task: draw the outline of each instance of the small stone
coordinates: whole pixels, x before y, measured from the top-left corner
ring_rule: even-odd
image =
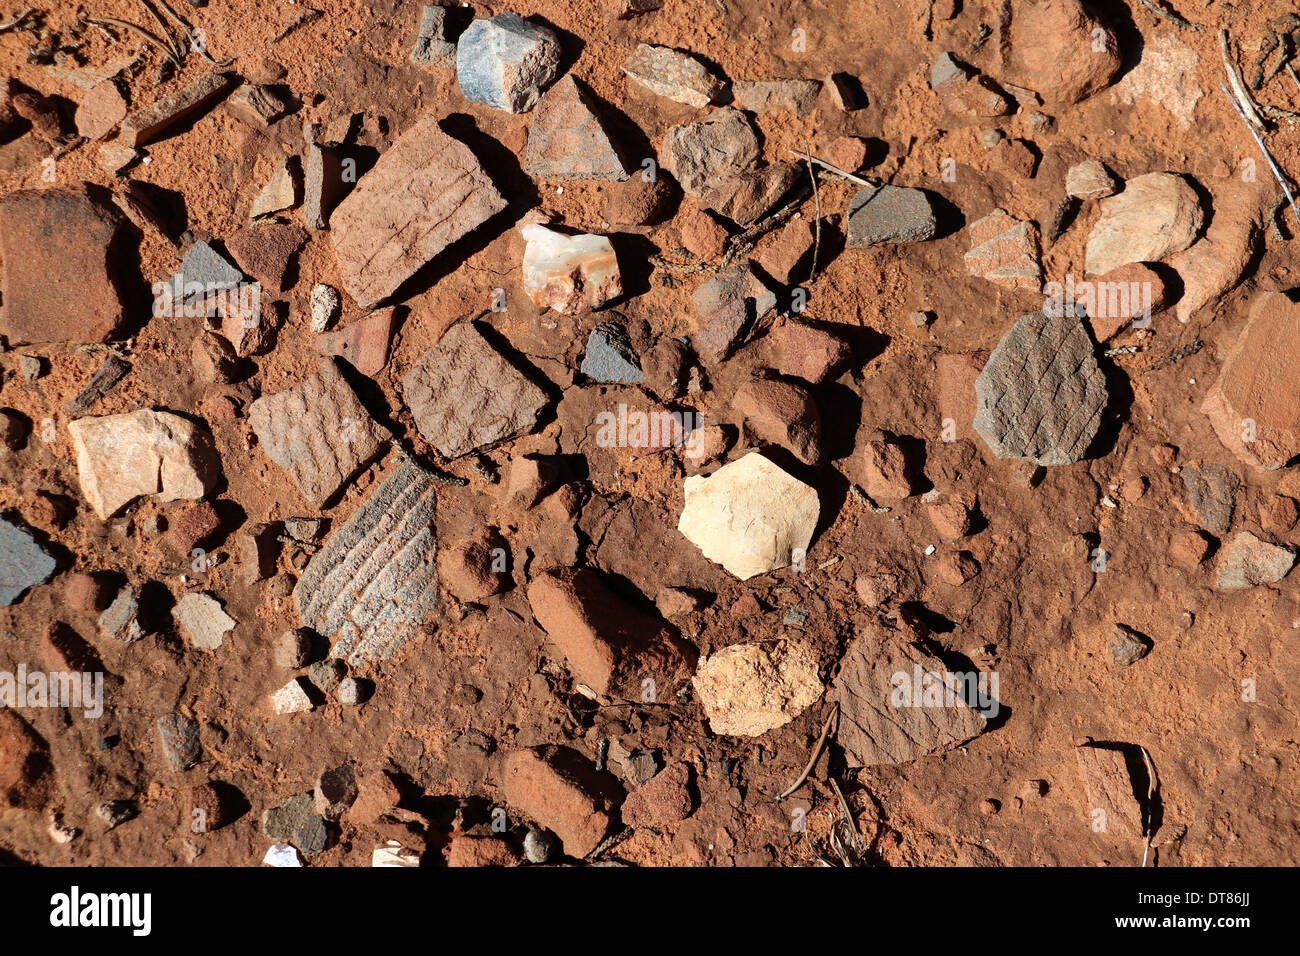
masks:
[[[12,606],[31,588],[46,583],[54,573],[56,561],[38,542],[29,528],[14,519],[0,516],[0,607]]]
[[[1274,583],[1284,578],[1296,562],[1296,552],[1284,547],[1270,544],[1245,531],[1240,531],[1224,543],[1220,553],[1216,576],[1216,587],[1222,590],[1241,590]]]
[[[931,522],[940,535],[950,540],[954,540],[964,537],[970,533],[972,528],[976,503],[975,495],[971,492],[960,492],[947,495],[942,495],[927,504],[927,509]]]
[[[1183,281],[1183,293],[1174,309],[1178,320],[1186,324],[1200,308],[1217,304],[1223,296],[1237,286],[1255,261],[1263,242],[1265,220],[1270,214],[1274,195],[1264,178],[1248,185],[1234,177],[1216,191],[1213,206],[1213,218],[1204,236],[1189,248],[1170,257],[1169,264]]]
[[[74,571],[67,574],[64,578],[64,600],[68,607],[80,612],[97,614],[103,611],[108,601],[108,584],[104,575],[90,572]]]
[[[720,363],[731,355],[743,340],[754,319],[752,301],[742,298],[737,298],[713,312],[710,321],[694,336],[694,343],[702,358],[713,364]]]
[[[1222,465],[1215,463],[1207,463],[1200,466],[1184,466],[1180,473],[1188,504],[1203,527],[1217,535],[1226,535],[1230,529],[1235,509],[1235,496],[1241,482],[1236,473]]]
[[[714,261],[723,254],[728,236],[727,230],[708,212],[700,209],[693,209],[685,213],[680,225],[681,244],[690,252],[706,262]]]
[[[340,680],[346,672],[345,664],[337,660],[324,660],[312,664],[308,672],[308,679],[318,690],[327,695],[336,688]]]
[[[1167,284],[1160,274],[1144,263],[1130,263],[1100,277],[1085,288],[1083,296],[1076,296],[1076,301],[1088,315],[1088,321],[1098,342],[1104,342],[1115,336],[1135,319],[1145,320],[1167,307],[1170,295]]]
[[[598,308],[623,293],[618,263],[611,241],[605,236],[585,234],[569,236],[530,222],[519,229],[527,243],[522,263],[523,285],[533,304],[540,308],[551,308],[566,314],[576,314]]]
[[[1038,162],[1038,153],[1026,141],[1019,139],[1009,139],[997,152],[996,157],[1010,172],[1022,179],[1030,179],[1034,176]]]
[[[310,329],[313,333],[323,333],[337,317],[341,307],[341,300],[337,290],[327,284],[315,284],[311,290],[310,299],[311,318]]]
[[[1109,197],[1118,192],[1121,184],[1099,160],[1089,159],[1071,166],[1068,170],[1066,177],[1066,195],[1082,200],[1096,200]]]
[[[530,829],[524,837],[523,846],[525,858],[531,863],[540,865],[548,862],[555,853],[556,847],[554,838],[544,831]]]
[[[628,171],[615,149],[588,93],[571,75],[565,75],[540,99],[529,129],[527,145],[523,159],[523,169],[532,176],[543,179],[621,181],[628,178]]]
[[[313,809],[317,815],[327,820],[338,820],[355,801],[358,795],[358,784],[352,764],[345,764],[321,775],[318,780],[314,792]]]
[[[1152,642],[1143,635],[1125,625],[1117,623],[1112,626],[1112,632],[1107,647],[1109,658],[1112,664],[1118,666],[1130,666],[1147,655],[1152,647]]]
[[[243,575],[244,583],[250,585],[272,576],[275,572],[275,563],[279,548],[273,525],[266,523],[248,525],[241,531],[237,539],[244,571]]]
[[[138,160],[142,154],[137,151],[116,140],[100,144],[96,154],[97,163],[104,170],[113,175],[118,175]]]
[[[759,441],[773,443],[785,448],[806,464],[816,465],[821,457],[821,419],[815,402],[806,389],[794,384],[776,380],[759,379],[746,382],[737,391],[732,403],[734,409]]]
[[[676,635],[676,630],[661,619],[638,611],[612,591],[599,573],[585,568],[556,568],[537,574],[528,586],[528,599],[533,615],[562,653],[573,676],[600,694],[616,694],[631,699],[642,693],[648,679],[664,696],[684,682],[694,668],[697,655],[694,647]]]
[[[143,637],[143,630],[138,620],[138,589],[129,585],[121,589],[113,601],[98,619],[97,626],[100,634],[104,637],[130,644]]]
[[[277,842],[268,848],[263,860],[263,865],[279,868],[299,868],[303,865],[297,849],[289,843]]]
[[[306,665],[311,655],[311,632],[304,627],[282,632],[275,642],[273,653],[275,663],[281,668],[295,669]]]
[[[203,834],[216,831],[230,821],[230,815],[220,790],[210,782],[187,789],[184,793],[183,814],[181,825],[182,831],[195,834]]]
[[[202,748],[199,738],[198,722],[175,713],[170,713],[158,718],[155,723],[165,758],[174,771],[184,771],[196,765],[202,757]]]
[[[788,162],[776,162],[741,171],[736,174],[709,184],[700,195],[701,202],[707,207],[740,225],[750,225],[768,213],[788,194],[804,173],[801,167]]]
[[[26,380],[33,381],[43,376],[46,372],[46,365],[43,359],[39,357],[31,355],[21,355],[19,358],[19,371]]]
[[[965,254],[964,261],[968,272],[1006,288],[1038,291],[1042,286],[1043,275],[1039,255],[1039,238],[1037,226],[1031,221],[1018,221],[1001,209],[995,209],[991,214],[970,225],[971,249]]]
[[[245,82],[225,103],[226,108],[236,117],[254,128],[265,130],[288,113],[292,105],[271,87]]]
[[[90,141],[102,139],[114,130],[126,117],[128,110],[128,104],[116,82],[112,78],[101,82],[92,88],[78,105],[74,118],[78,133]]]
[[[690,779],[690,767],[684,763],[675,763],[657,774],[628,795],[622,806],[621,813],[624,824],[634,828],[650,827],[661,828],[680,822],[690,816],[693,808],[688,786]]]
[[[935,88],[944,109],[957,116],[979,119],[990,119],[1008,115],[1015,110],[1014,100],[990,78],[972,70],[968,75],[956,76],[943,82]]]
[[[798,277],[799,269],[812,252],[815,239],[812,225],[806,219],[791,219],[776,235],[775,241],[766,246],[759,258],[759,264],[775,279],[783,285],[791,285]]]
[[[814,108],[822,86],[821,81],[801,79],[784,79],[759,81],[738,81],[733,84],[734,103],[740,108],[752,112],[763,112],[775,109],[784,109],[793,112],[798,117],[806,116]]]
[[[898,595],[900,586],[898,575],[891,572],[875,572],[858,575],[855,580],[855,591],[860,601],[866,606],[872,608],[880,607]]]
[[[219,294],[235,291],[244,283],[244,275],[206,241],[194,242],[186,252],[178,269],[169,280],[169,293],[173,309],[182,306],[189,307],[195,304],[205,305],[208,299]]]
[[[1047,103],[1067,105],[1077,103],[1115,82],[1123,65],[1116,34],[1107,23],[1078,0],[1043,0],[1038,3],[1014,10],[1009,25],[1009,34],[1003,34],[1002,43],[1009,43],[1006,70],[1007,77],[1039,93]]]
[[[417,38],[409,57],[410,62],[422,67],[438,69],[455,69],[457,46],[447,40],[445,21],[447,8],[436,5],[422,5]]]
[[[1024,316],[1004,335],[976,380],[977,408],[973,426],[998,458],[1024,458],[1040,466],[1063,465],[1082,459],[1100,428],[1101,416],[1110,398],[1105,379],[1096,361],[1093,343],[1079,318],[1072,314],[1050,319],[1041,311]]]
[[[658,223],[673,194],[671,180],[668,176],[655,175],[647,179],[643,173],[631,176],[613,190],[603,210],[603,216],[607,223],[629,226],[642,226]]]
[[[833,332],[811,323],[789,318],[782,328],[782,349],[779,369],[783,375],[801,379],[813,385],[820,385],[837,377],[852,359],[852,352],[847,342]]]
[[[935,207],[930,195],[925,190],[889,185],[863,187],[855,194],[848,207],[848,245],[853,246],[869,246],[884,243],[907,243],[925,241],[933,238],[937,231],[937,220]]]
[[[476,837],[465,835],[457,835],[452,838],[447,847],[446,855],[447,866],[453,868],[507,867],[519,865],[519,855],[505,840],[494,837]]]
[[[996,128],[987,128],[982,130],[977,134],[980,142],[986,149],[992,149],[996,147],[1006,138],[1004,132]]]
[[[261,820],[262,831],[268,838],[280,840],[292,838],[295,832],[305,826],[313,814],[314,804],[314,793],[309,791],[290,798],[278,806],[265,810]]]
[[[302,678],[294,678],[272,695],[272,702],[276,715],[283,715],[310,711],[314,708],[312,701],[306,690],[306,685]]]
[[[392,434],[373,420],[338,367],[338,359],[326,359],[312,376],[286,391],[261,397],[250,406],[249,421],[266,456],[289,473],[307,500],[318,509],[330,502],[359,472],[384,450]]]
[[[462,34],[457,44],[456,67],[460,90],[467,100],[516,114],[531,110],[545,87],[553,80],[557,73],[561,52],[559,40],[550,28],[528,22],[510,12],[488,18],[475,20]]]
[[[548,399],[546,394],[493,346],[472,321],[456,323],[411,368],[403,380],[405,399],[421,435],[444,457],[452,459],[533,430]]]
[[[292,223],[273,223],[243,228],[226,240],[226,248],[242,270],[257,279],[262,286],[274,292],[283,292],[286,288],[286,275],[293,259],[309,237],[306,230]]]
[[[137,804],[130,800],[113,800],[98,804],[95,808],[95,813],[105,824],[109,831],[138,816],[139,812]]]
[[[191,505],[184,506],[168,516],[169,527],[167,534],[167,542],[177,555],[185,559],[191,558],[194,551],[207,544],[218,535],[222,528],[221,518],[212,503],[204,501]]]
[[[1220,375],[1201,406],[1221,442],[1241,460],[1260,470],[1279,470],[1300,454],[1300,396],[1280,383],[1292,381],[1300,365],[1295,349],[1300,343],[1294,324],[1300,316],[1300,307],[1285,294],[1268,291],[1253,301],[1246,324],[1224,362]]]
[[[940,579],[951,586],[956,587],[962,586],[978,575],[981,569],[978,561],[968,551],[955,551],[942,555],[936,563],[936,569]]]
[[[902,446],[881,432],[863,444],[859,470],[860,479],[863,489],[870,498],[877,501],[900,501],[912,495],[913,487],[910,466]]]
[[[388,363],[390,348],[396,324],[396,311],[394,306],[377,310],[343,328],[325,334],[316,342],[318,350],[325,355],[334,355],[344,359],[360,373],[373,378],[379,374]]]
[[[1088,273],[1100,275],[1132,262],[1157,262],[1192,245],[1202,229],[1204,214],[1197,194],[1183,177],[1169,173],[1149,173],[1130,180],[1122,192],[1100,202],[1101,214],[1089,235],[1085,255],[1085,266]]]
[[[721,735],[756,737],[790,722],[821,697],[823,690],[815,655],[805,645],[782,642],[776,645],[756,644],[732,645],[701,661],[692,683],[713,733]]]
[[[191,350],[192,367],[198,379],[204,382],[229,383],[238,377],[241,365],[239,357],[235,349],[226,338],[213,332],[203,330],[194,341]]]
[[[277,166],[271,177],[255,199],[250,210],[250,220],[256,220],[292,208],[300,201],[302,193],[301,185],[297,172],[297,165],[295,157],[286,157]]]
[[[228,91],[233,81],[229,75],[216,71],[205,74],[187,86],[166,96],[152,104],[131,114],[121,123],[120,140],[127,146],[136,148],[161,137],[175,126],[188,119],[209,106]]]
[[[336,692],[336,697],[340,703],[346,706],[356,706],[365,700],[368,696],[365,682],[355,678],[348,677],[340,681]]]
[[[568,747],[544,746],[516,751],[506,755],[502,766],[503,791],[507,804],[544,826],[559,837],[565,853],[578,859],[587,856],[600,844],[612,825],[614,809],[623,797],[622,789],[611,775],[596,770],[593,763]]]
[[[656,607],[665,618],[670,619],[687,615],[703,608],[707,604],[707,599],[698,593],[684,588],[665,587],[660,589],[656,601]]]
[[[1076,754],[1087,795],[1087,818],[1095,832],[1104,833],[1107,837],[1139,839],[1144,833],[1142,810],[1135,796],[1134,783],[1127,768],[1124,752],[1120,748],[1086,745],[1076,748]]]
[[[677,529],[709,559],[742,580],[785,567],[802,557],[812,539],[820,508],[816,490],[794,478],[757,452],[753,452],[724,466],[709,476],[689,476],[684,481],[684,504]]]
[[[838,109],[845,112],[855,112],[867,106],[867,97],[862,89],[862,85],[857,77],[844,73],[834,73],[827,78],[826,85],[831,94],[832,100]]]
[[[1273,494],[1260,497],[1257,508],[1258,518],[1261,528],[1268,534],[1280,537],[1289,534],[1300,519],[1300,504],[1295,499],[1282,495]]]
[[[640,43],[621,69],[632,80],[657,95],[697,108],[708,106],[719,98],[725,88],[725,82],[700,60],[686,53],[665,47]]]
[[[588,338],[581,369],[582,373],[594,381],[605,383],[641,384],[645,377],[639,359],[623,326],[613,322],[605,322],[597,325]]]
[[[214,650],[222,646],[225,634],[234,628],[237,622],[225,612],[220,602],[209,594],[192,593],[186,595],[178,601],[172,613],[178,624],[183,627],[194,647],[207,650]]]
[[[761,153],[755,128],[747,115],[728,107],[713,110],[706,118],[697,122],[670,127],[666,137],[664,163],[687,194],[702,198],[721,182],[732,180],[741,173],[753,168],[758,161]]]

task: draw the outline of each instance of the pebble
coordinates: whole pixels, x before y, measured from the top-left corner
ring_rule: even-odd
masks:
[[[1247,531],[1240,531],[1225,541],[1221,549],[1216,574],[1216,587],[1222,590],[1242,590],[1277,582],[1286,576],[1296,562],[1296,553],[1291,549],[1263,541]]]
[[[848,246],[868,246],[886,243],[909,243],[925,241],[933,238],[937,231],[936,209],[931,195],[924,190],[890,185],[864,187],[855,193],[847,209],[848,225]]]
[[[583,374],[594,381],[606,383],[640,384],[646,378],[625,327],[615,322],[602,322],[595,327],[589,335],[580,369]]]
[[[170,713],[156,719],[156,727],[166,760],[174,771],[184,771],[196,765],[202,757],[202,748],[199,737],[199,728],[197,722],[176,713]]]
[[[1096,200],[1110,197],[1120,190],[1121,184],[1110,172],[1103,163],[1095,159],[1088,159],[1072,166],[1068,169],[1066,177],[1066,195],[1081,200]]]
[[[671,127],[665,137],[664,165],[676,178],[683,191],[692,196],[702,198],[724,181],[734,180],[739,174],[756,167],[761,154],[756,129],[747,114],[729,107],[714,109],[703,120]]]
[[[225,634],[234,629],[237,622],[225,612],[220,601],[209,594],[192,593],[180,598],[173,610],[173,616],[188,636],[192,647],[208,650],[214,650],[223,646]]]
[[[1115,623],[1112,628],[1107,650],[1111,663],[1116,666],[1130,666],[1145,657],[1152,649],[1152,642],[1143,635],[1124,624]]]
[[[1085,267],[1088,274],[1101,275],[1133,262],[1158,262],[1191,246],[1198,236],[1204,221],[1204,214],[1198,195],[1183,177],[1170,173],[1149,173],[1131,179],[1122,192],[1100,202],[1101,213],[1088,237],[1085,253]]]
[[[346,677],[337,684],[336,697],[340,703],[346,706],[355,706],[363,702],[369,695],[366,688],[367,682],[351,677]]]
[[[562,49],[556,34],[546,27],[526,21],[509,12],[488,18],[475,20],[461,35],[456,49],[456,71],[461,92],[469,102],[481,104],[512,113],[523,113],[533,109],[543,89],[556,77]]]
[[[286,157],[277,166],[270,178],[255,199],[250,209],[250,220],[256,220],[292,208],[301,200],[302,191],[296,157]]]
[[[309,667],[308,678],[312,684],[324,694],[328,694],[336,688],[339,682],[346,672],[346,666],[340,661],[331,659],[316,662]]]
[[[135,586],[127,585],[120,590],[110,605],[98,618],[97,625],[99,632],[102,636],[129,644],[138,640],[145,635],[138,619],[139,608],[138,604],[139,592]]]
[[[622,802],[623,792],[616,779],[606,772],[596,771],[593,763],[577,751],[561,746],[543,746],[514,751],[506,755],[502,763],[503,794],[508,805],[557,835],[567,856],[584,858],[599,845],[609,831],[614,819],[615,807]]]
[[[306,690],[306,686],[302,678],[294,678],[272,694],[272,702],[276,714],[281,715],[305,712],[313,710],[313,703]]]
[[[822,453],[822,428],[820,415],[815,401],[809,391],[799,385],[775,379],[751,379],[738,388],[732,401],[732,407],[759,442],[765,442],[784,447],[806,464],[815,465],[820,461]]]
[[[525,857],[531,864],[545,864],[551,859],[555,852],[555,840],[548,832],[531,829],[525,835],[523,842],[523,849]]]
[[[627,180],[629,173],[618,153],[588,91],[571,76],[567,75],[554,84],[539,101],[530,125],[522,166],[531,176],[542,179],[617,181]]]
[[[419,66],[435,69],[454,69],[456,64],[457,46],[446,39],[446,26],[445,21],[447,8],[439,5],[422,5],[417,38],[409,57],[410,62]]]
[[[1043,282],[1043,274],[1040,258],[1038,227],[1034,222],[1017,220],[1000,208],[970,225],[971,249],[964,255],[964,263],[969,273],[1006,288],[1039,291]]]
[[[1105,20],[1078,0],[1042,0],[1038,3],[1014,8],[1010,14],[1009,33],[1003,35],[1003,43],[1009,42],[1005,73],[1008,79],[1034,90],[1050,105],[1068,105],[1075,104],[1109,86],[1118,78],[1122,67],[1121,51],[1115,32]]]
[[[630,79],[655,94],[692,107],[701,108],[717,101],[726,87],[724,81],[705,64],[690,54],[664,47],[640,43],[626,61],[622,70]]]
[[[530,222],[519,228],[526,242],[522,265],[523,287],[533,304],[540,308],[551,308],[565,314],[576,314],[596,309],[623,293],[618,261],[608,237],[588,234],[570,236]]]
[[[713,733],[721,735],[756,737],[790,722],[821,697],[823,690],[815,654],[804,644],[782,642],[777,644],[740,644],[732,645],[702,660],[691,682]]]

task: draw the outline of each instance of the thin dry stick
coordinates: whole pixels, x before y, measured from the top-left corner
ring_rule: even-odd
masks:
[[[809,284],[813,281],[817,273],[820,241],[821,220],[822,216],[819,195],[819,190],[815,171],[811,161],[810,144],[806,141],[806,159],[814,195],[816,216],[813,253],[809,278]]]
[[[1255,128],[1251,126],[1245,113],[1241,107],[1228,92],[1227,88],[1220,84],[1221,89],[1234,105],[1260,149],[1276,179],[1281,186],[1293,211],[1300,222],[1300,209],[1297,208],[1295,200],[1288,184],[1267,146]]]
[[[1243,83],[1230,53],[1229,36],[1226,29],[1220,29],[1220,42],[1221,54],[1226,72],[1234,95],[1244,116],[1251,125],[1259,129],[1264,129],[1265,125],[1244,87]]]
[[[832,726],[839,713],[839,703],[836,701],[824,725],[821,735],[813,749],[811,758],[802,773],[794,783],[776,798],[776,802],[783,800],[799,789],[808,778],[815,766],[825,746]]]
[[[154,21],[160,33],[167,41],[173,52],[173,57],[178,63],[184,60],[187,52],[160,15],[146,0],[139,0],[140,4],[148,13]]]
[[[206,42],[196,42],[196,36],[190,24],[178,15],[168,4],[165,0],[157,0],[162,9],[175,24],[183,31],[191,49],[195,50],[210,64],[220,69],[229,66],[234,62],[234,57],[218,63],[206,49]]]
[[[1286,70],[1296,84],[1298,89],[1300,89],[1300,78],[1289,62],[1285,67]]]
[[[159,50],[177,67],[181,67],[181,62],[177,59],[175,51],[172,47],[142,27],[130,22],[114,18],[94,18],[86,17],[83,21],[91,25],[104,26],[113,26],[134,32]]]
[[[24,22],[35,10],[35,8],[28,8],[7,23],[0,24],[0,34],[8,31],[14,29]]]
[[[1146,867],[1149,853],[1151,849],[1154,832],[1151,827],[1151,819],[1149,815],[1159,788],[1159,779],[1154,763],[1145,747],[1139,745],[1148,776],[1147,810],[1148,816],[1144,824],[1144,848],[1142,862],[1142,868]]]
[[[864,186],[871,186],[875,185],[868,180],[839,168],[828,162],[806,152],[791,149],[790,153],[849,181]]]
[[[1174,12],[1165,10],[1158,6],[1150,0],[1139,0],[1140,3],[1159,17],[1172,23],[1180,29],[1195,31],[1199,31],[1201,29],[1199,25],[1193,24]]]

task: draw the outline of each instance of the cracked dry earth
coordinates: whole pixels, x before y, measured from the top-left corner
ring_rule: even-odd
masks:
[[[13,864],[422,865],[1253,865],[1298,863],[1296,678],[1300,420],[1295,401],[1294,215],[1228,97],[1220,30],[1280,169],[1300,170],[1293,113],[1300,91],[1285,68],[1300,24],[1285,4],[1103,2],[587,0],[433,8],[399,1],[173,4],[97,0],[0,14],[0,132],[0,862]],[[102,712],[16,697],[19,673],[102,674]],[[157,44],[104,19],[142,24]]]

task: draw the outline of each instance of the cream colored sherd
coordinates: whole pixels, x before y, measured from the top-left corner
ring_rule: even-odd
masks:
[[[705,555],[741,580],[791,565],[808,548],[819,517],[818,493],[755,451],[740,459],[724,466],[709,476],[689,476],[684,482],[684,505],[677,529]]]
[[[732,645],[701,661],[692,683],[714,733],[733,736],[756,736],[789,723],[820,697],[824,689],[818,677],[817,659],[806,645],[783,642],[775,646],[756,644]]]

